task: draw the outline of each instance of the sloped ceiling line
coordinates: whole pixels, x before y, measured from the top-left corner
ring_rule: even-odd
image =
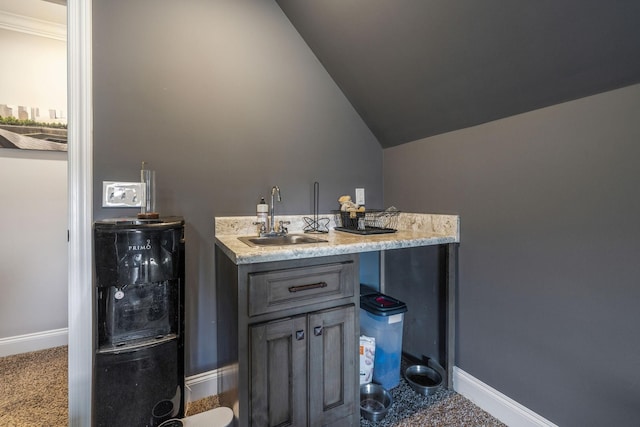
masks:
[[[309,2],[293,0],[276,0],[280,7],[385,148],[634,84],[640,81],[640,2],[618,0],[610,2],[595,0],[548,2],[486,0],[481,2],[474,0],[328,0]]]

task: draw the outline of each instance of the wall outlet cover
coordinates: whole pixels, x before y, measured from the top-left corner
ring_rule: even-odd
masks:
[[[365,189],[363,188],[356,188],[355,191],[355,203],[359,205],[365,205]]]
[[[103,190],[102,207],[141,207],[144,200],[144,184],[141,182],[125,182],[103,181]]]

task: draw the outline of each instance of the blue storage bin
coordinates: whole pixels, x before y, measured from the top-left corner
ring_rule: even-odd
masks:
[[[400,380],[400,366],[402,350],[402,343],[404,314],[407,310],[406,304],[392,297],[377,292],[360,296],[361,307],[360,314],[360,334],[375,338],[376,342],[375,358],[374,363],[373,381],[381,385],[388,390],[398,385]]]

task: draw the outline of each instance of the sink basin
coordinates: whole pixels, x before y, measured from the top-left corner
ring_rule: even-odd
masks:
[[[327,242],[327,240],[300,234],[290,234],[282,236],[259,237],[255,236],[238,237],[239,240],[250,246],[281,246],[305,244]]]

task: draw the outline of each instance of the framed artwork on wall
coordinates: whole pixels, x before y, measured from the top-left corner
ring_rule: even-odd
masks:
[[[67,119],[64,111],[52,109],[44,110],[38,107],[32,107],[4,104],[0,104],[0,148],[7,148],[33,150],[67,151]]]
[[[0,50],[3,66],[0,70],[0,149],[67,151],[67,50],[66,1],[36,0],[4,1],[0,0]]]

